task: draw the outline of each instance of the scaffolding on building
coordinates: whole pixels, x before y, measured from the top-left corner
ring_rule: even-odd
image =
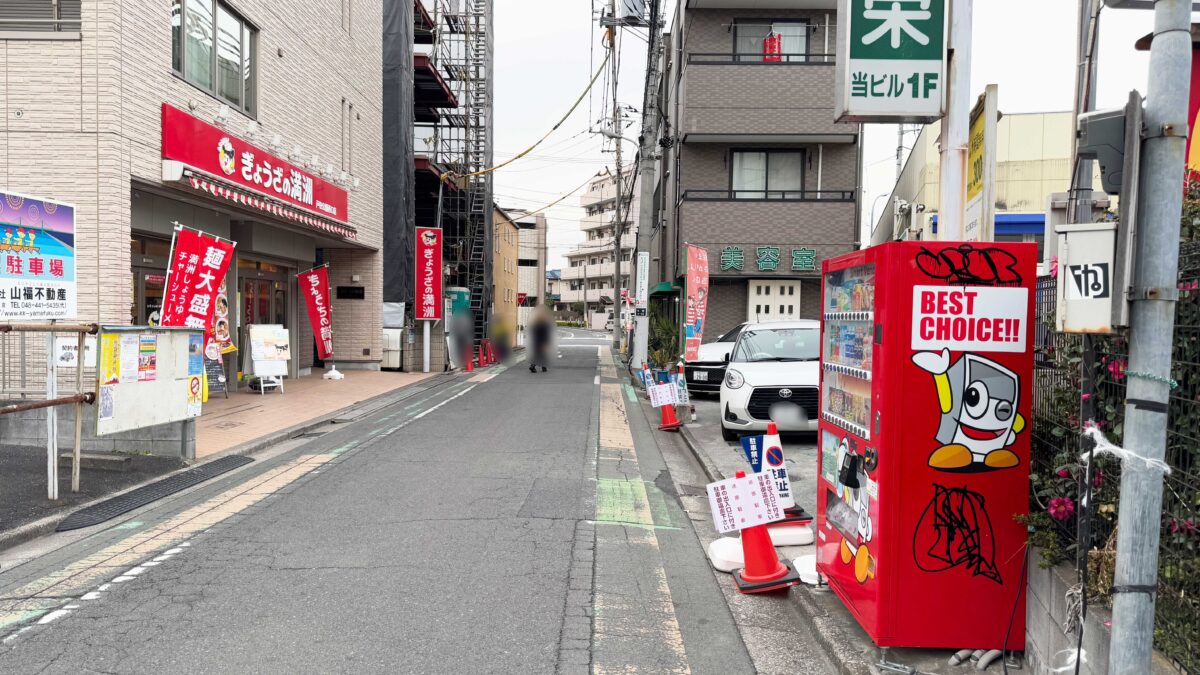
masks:
[[[492,174],[472,175],[490,166],[493,158],[492,121],[493,82],[492,0],[434,0],[434,34],[430,60],[446,79],[459,105],[457,109],[439,111],[439,120],[432,125],[428,143],[433,155],[432,159],[450,174],[453,185],[443,184],[439,194],[439,226],[443,228],[447,286],[468,288],[476,341],[486,337],[491,310],[492,184]]]

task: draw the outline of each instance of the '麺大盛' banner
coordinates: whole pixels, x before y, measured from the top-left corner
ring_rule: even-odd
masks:
[[[189,327],[206,333],[206,342],[210,334],[209,327],[216,307],[219,289],[233,259],[234,243],[193,230],[178,228],[175,233],[171,256],[168,266],[160,324],[165,327]]]

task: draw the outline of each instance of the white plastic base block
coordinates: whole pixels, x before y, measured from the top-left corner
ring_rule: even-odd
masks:
[[[774,546],[798,546],[811,545],[814,541],[813,530],[805,523],[804,525],[767,525]]]
[[[333,365],[323,376],[323,378],[329,380],[339,380],[344,379],[344,375],[340,372]]]
[[[729,573],[745,567],[744,556],[740,538],[734,537],[722,537],[711,542],[707,550],[710,561],[714,568],[719,571]]]
[[[814,586],[819,584],[819,575],[816,569],[816,558],[815,554],[801,556],[793,560],[793,564],[799,575],[801,580],[804,584]]]

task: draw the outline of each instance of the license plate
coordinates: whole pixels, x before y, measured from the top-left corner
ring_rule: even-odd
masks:
[[[694,371],[693,376],[693,381],[703,382],[707,382],[709,373],[706,371]]]

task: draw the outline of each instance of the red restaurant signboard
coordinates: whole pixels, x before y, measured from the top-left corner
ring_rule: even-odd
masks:
[[[438,228],[416,228],[416,280],[417,292],[415,312],[415,318],[419,320],[439,320],[443,318],[442,259],[442,230]]]
[[[299,287],[306,300],[308,313],[313,330],[319,358],[323,360],[331,359],[333,353],[332,330],[330,303],[330,291],[327,266],[322,266],[298,275]]]
[[[179,162],[198,171],[342,223],[348,223],[348,192],[244,140],[168,104],[162,104],[162,158]]]
[[[164,327],[187,327],[206,332],[206,341],[210,336],[209,327],[216,305],[218,290],[228,270],[233,257],[234,243],[192,230],[179,228],[176,232],[168,268],[164,300],[159,324]]]

